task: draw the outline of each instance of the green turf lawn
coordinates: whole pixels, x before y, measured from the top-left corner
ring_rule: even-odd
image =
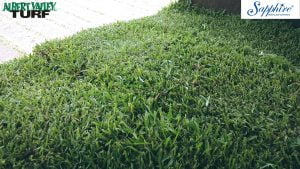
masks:
[[[0,168],[158,168],[238,168],[242,169],[267,168],[298,168],[300,164],[299,152],[300,148],[299,126],[300,80],[299,66],[300,58],[300,30],[292,28],[284,22],[264,21],[244,21],[235,16],[212,12],[201,9],[195,10],[183,8],[178,4],[166,9],[154,16],[125,23],[120,23],[83,31],[69,38],[48,42],[36,47],[33,55],[0,66]]]

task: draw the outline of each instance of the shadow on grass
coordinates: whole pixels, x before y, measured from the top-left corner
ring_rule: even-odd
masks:
[[[216,36],[224,36],[228,39],[228,43],[232,43],[232,40],[236,40],[240,44],[247,44],[258,52],[262,54],[275,54],[280,55],[285,57],[295,65],[299,66],[300,62],[300,31],[299,24],[299,20],[241,20],[239,15],[231,14],[227,14],[223,11],[213,11],[201,8],[193,7],[188,7],[185,5],[179,4],[175,4],[174,8],[184,13],[193,11],[191,17],[196,17],[193,15],[200,15],[198,16],[204,19],[202,24],[209,24],[207,25],[210,30]],[[199,24],[189,26],[199,26]]]

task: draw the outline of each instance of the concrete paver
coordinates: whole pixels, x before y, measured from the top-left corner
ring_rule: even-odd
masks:
[[[2,63],[13,59],[16,58],[20,57],[20,56],[24,55],[24,52],[20,51],[17,47],[12,44],[12,43],[0,36],[0,63]]]
[[[118,21],[126,21],[152,15],[168,5],[175,0],[52,0],[57,3],[57,11],[51,12],[50,15],[43,19],[38,18],[34,19],[12,18],[12,13],[2,11],[4,2],[27,2],[38,1],[36,0],[5,0],[0,2],[0,59],[0,63],[22,56],[22,55],[30,53],[35,45],[39,44],[47,40],[69,36],[84,29],[101,26],[102,25],[112,23]]]

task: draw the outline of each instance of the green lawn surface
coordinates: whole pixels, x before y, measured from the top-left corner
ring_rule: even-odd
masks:
[[[126,169],[155,168],[232,168],[251,169],[288,168],[295,169],[300,167],[300,115],[300,73],[299,69],[300,57],[300,29],[295,29],[283,21],[252,21],[240,20],[239,16],[232,15],[200,9],[188,9],[176,3],[156,15],[124,23],[123,22],[83,31],[67,39],[50,41],[36,47],[32,54],[24,58],[0,65],[0,168],[122,168]]]

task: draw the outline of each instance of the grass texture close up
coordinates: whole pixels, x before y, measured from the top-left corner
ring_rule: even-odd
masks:
[[[300,55],[300,30],[291,28],[289,24],[283,21],[244,21],[237,16],[201,9],[186,9],[177,3],[156,15],[124,23],[118,23],[84,31],[66,39],[50,41],[36,47],[32,55],[0,65],[0,168],[181,168],[239,168],[243,169],[262,168],[298,168],[300,164],[299,152],[300,148],[299,106],[300,102],[300,75],[299,71]]]

